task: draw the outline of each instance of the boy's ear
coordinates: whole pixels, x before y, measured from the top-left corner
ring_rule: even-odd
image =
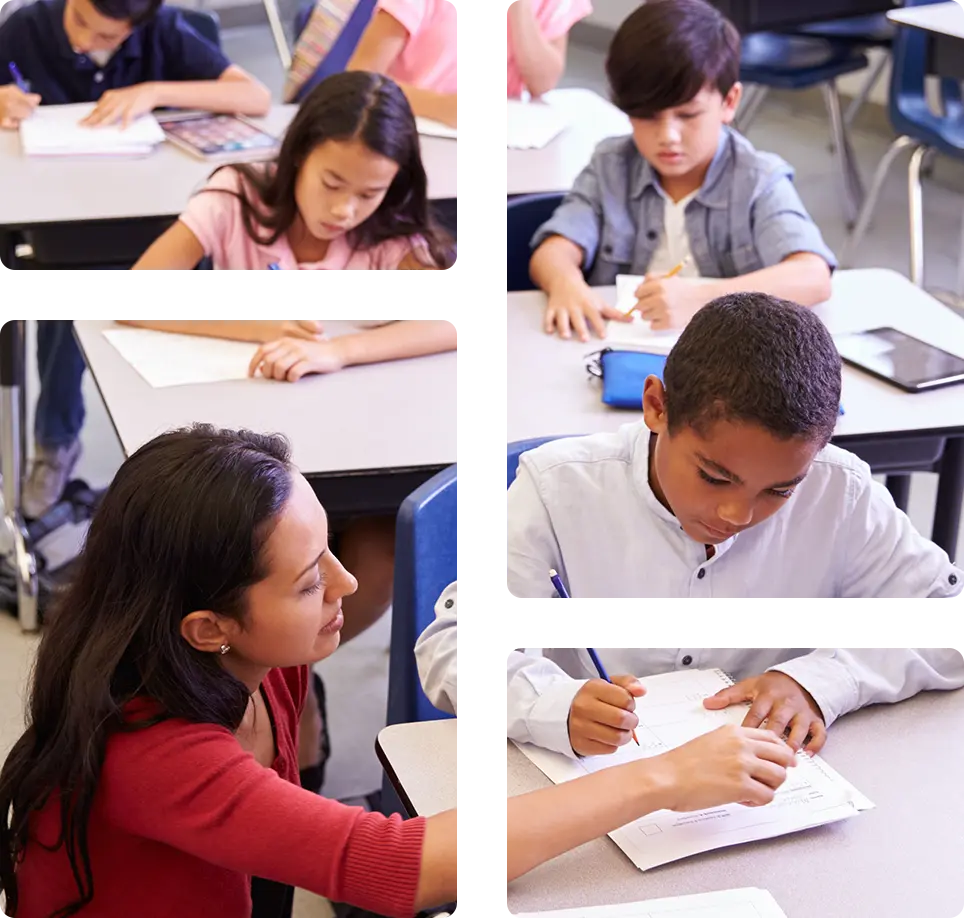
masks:
[[[643,393],[643,412],[646,425],[652,433],[661,434],[666,431],[668,424],[666,410],[665,388],[661,380],[653,375],[649,375],[645,381]]]
[[[743,86],[739,81],[733,85],[728,93],[723,99],[723,107],[722,111],[724,124],[731,124],[735,118],[742,98]]]

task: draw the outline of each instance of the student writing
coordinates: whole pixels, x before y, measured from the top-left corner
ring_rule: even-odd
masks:
[[[515,0],[507,8],[507,98],[519,98],[526,91],[533,97],[538,97],[556,87],[565,70],[569,32],[574,24],[592,13],[591,0]]]
[[[188,25],[177,8],[162,6],[162,0],[37,0],[15,11],[0,27],[0,127],[15,128],[40,104],[99,103],[86,121],[92,126],[128,121],[162,106],[254,115],[266,114],[271,102],[268,90]],[[29,93],[18,87],[9,67],[12,62],[29,85]]]
[[[267,269],[274,264],[283,269],[420,269],[448,267],[454,260],[451,243],[429,215],[427,185],[414,118],[401,90],[390,80],[376,74],[358,72],[336,74],[321,82],[305,99],[286,133],[277,160],[266,165],[234,165],[217,170],[205,188],[196,194],[179,220],[149,248],[134,267],[138,269],[192,269],[205,256],[210,256],[216,269]]]
[[[618,28],[605,65],[614,101],[631,119],[632,135],[603,140],[557,211],[535,234],[530,269],[533,280],[548,294],[544,330],[588,340],[590,326],[601,337],[605,337],[605,319],[630,320],[604,303],[590,287],[614,284],[617,273],[647,275],[637,292],[639,313],[657,329],[680,328],[710,300],[730,292],[763,291],[810,306],[825,300],[830,294],[830,272],[837,264],[794,190],[790,166],[774,155],[761,153],[730,127],[739,103],[740,38],[734,26],[704,0],[666,0],[642,5]],[[679,276],[666,277],[682,261],[686,266]]]
[[[308,666],[336,650],[343,621],[341,603],[358,585],[326,545],[327,517],[306,480],[292,467],[284,438],[198,426],[156,437],[122,464],[93,521],[74,578],[52,614],[40,644],[29,699],[28,725],[0,771],[0,886],[10,918],[48,918],[53,913],[154,918],[183,913],[252,918],[251,876],[296,886],[388,916],[405,916],[456,897],[456,812],[404,821],[326,800],[297,787],[297,721],[308,687]],[[607,779],[601,775],[509,801],[509,879],[550,857],[655,808],[690,809],[732,801],[768,802],[792,763],[791,749],[769,733],[729,726],[655,759],[633,763]],[[565,827],[549,840],[534,815],[566,811]]]
[[[860,458],[829,444],[837,420],[841,389],[841,361],[828,330],[810,310],[766,294],[728,294],[706,306],[691,320],[667,358],[662,380],[649,376],[642,394],[643,420],[611,433],[559,440],[522,454],[517,476],[508,491],[508,589],[522,598],[554,595],[546,573],[555,568],[574,597],[948,597],[962,593],[964,576],[941,549],[920,535]]]

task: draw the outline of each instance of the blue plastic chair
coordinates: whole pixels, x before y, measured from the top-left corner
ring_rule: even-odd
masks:
[[[221,49],[220,21],[216,11],[181,8],[180,12],[182,17],[197,33],[217,47]]]
[[[863,202],[863,187],[843,119],[836,80],[843,75],[865,69],[869,60],[860,50],[845,42],[775,33],[756,33],[744,37],[742,46],[740,76],[742,82],[750,87],[743,107],[737,117],[737,127],[746,133],[770,88],[799,91],[821,86],[829,117],[834,150],[836,155],[847,224],[852,226]]]
[[[530,242],[537,229],[550,218],[563,199],[563,195],[558,193],[523,195],[507,199],[507,292],[536,289],[529,276],[529,262],[531,255]]]
[[[457,467],[452,465],[431,478],[408,496],[401,504],[396,523],[395,565],[387,713],[386,724],[411,723],[451,717],[434,707],[423,692],[414,655],[416,639],[434,619],[434,607],[443,590],[457,578]],[[387,816],[393,813],[408,814],[387,777],[383,779],[381,809]]]
[[[572,435],[561,435],[527,439],[508,443],[507,449],[507,488],[511,485],[516,476],[519,460],[523,453],[536,448],[546,443]]]
[[[319,64],[315,72],[302,87],[295,98],[299,103],[317,84],[330,75],[344,71],[375,11],[377,0],[359,0],[332,46]],[[303,31],[316,5],[313,1],[300,5],[295,18],[294,29],[296,41]]]
[[[908,170],[910,242],[910,280],[923,287],[924,271],[923,248],[923,217],[920,178],[925,159],[936,152],[958,159],[964,159],[964,107],[959,84],[951,79],[940,80],[941,96],[940,113],[933,112],[926,94],[929,36],[924,31],[912,28],[900,28],[893,43],[893,63],[889,94],[888,117],[898,136],[882,159],[874,176],[870,191],[848,244],[844,262],[849,264],[867,230],[889,170],[898,154],[907,148],[912,150]],[[958,292],[964,292],[964,257],[959,260]],[[904,6],[923,6],[940,0],[907,0]],[[962,233],[962,253],[964,253],[964,233]]]

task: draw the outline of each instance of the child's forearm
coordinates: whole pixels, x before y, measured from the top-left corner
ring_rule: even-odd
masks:
[[[585,283],[582,271],[584,255],[580,247],[563,236],[551,236],[538,246],[530,261],[530,275],[535,284],[546,293],[551,295],[555,286],[577,282]]]
[[[530,0],[518,0],[509,6],[508,13],[515,59],[524,82],[532,96],[537,97],[554,88],[561,77],[565,66],[565,52],[544,37],[539,28]]]
[[[244,320],[169,320],[116,320],[120,324],[166,332],[249,342],[262,342],[278,334],[278,322],[267,321],[263,322]]]
[[[817,305],[827,300],[831,293],[831,274],[829,266],[819,255],[808,253],[801,253],[790,256],[781,263],[738,277],[708,282],[711,293],[708,301],[727,294],[741,292],[761,292],[789,300],[808,307]]]
[[[427,818],[423,843],[419,879],[416,892],[415,911],[420,912],[428,908],[452,902],[457,898],[457,818],[455,809]]]
[[[271,102],[269,90],[259,82],[243,73],[238,76],[227,76],[217,80],[178,82],[161,82],[156,84],[158,107],[193,109],[222,113],[234,113],[252,116],[261,116],[269,111]]]
[[[340,350],[345,366],[375,363],[414,357],[455,350],[457,345],[457,336],[455,327],[447,321],[433,321],[410,320],[393,322],[387,325],[332,339],[332,343]]]
[[[457,127],[457,94],[446,94],[420,88],[410,84],[398,83],[405,95],[415,115],[437,121],[452,127]]]

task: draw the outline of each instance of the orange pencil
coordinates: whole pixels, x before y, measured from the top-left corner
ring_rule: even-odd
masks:
[[[664,276],[664,279],[673,277],[679,274],[683,270],[689,259],[685,258],[680,262]],[[635,310],[636,306],[635,305],[624,314],[629,315]]]

